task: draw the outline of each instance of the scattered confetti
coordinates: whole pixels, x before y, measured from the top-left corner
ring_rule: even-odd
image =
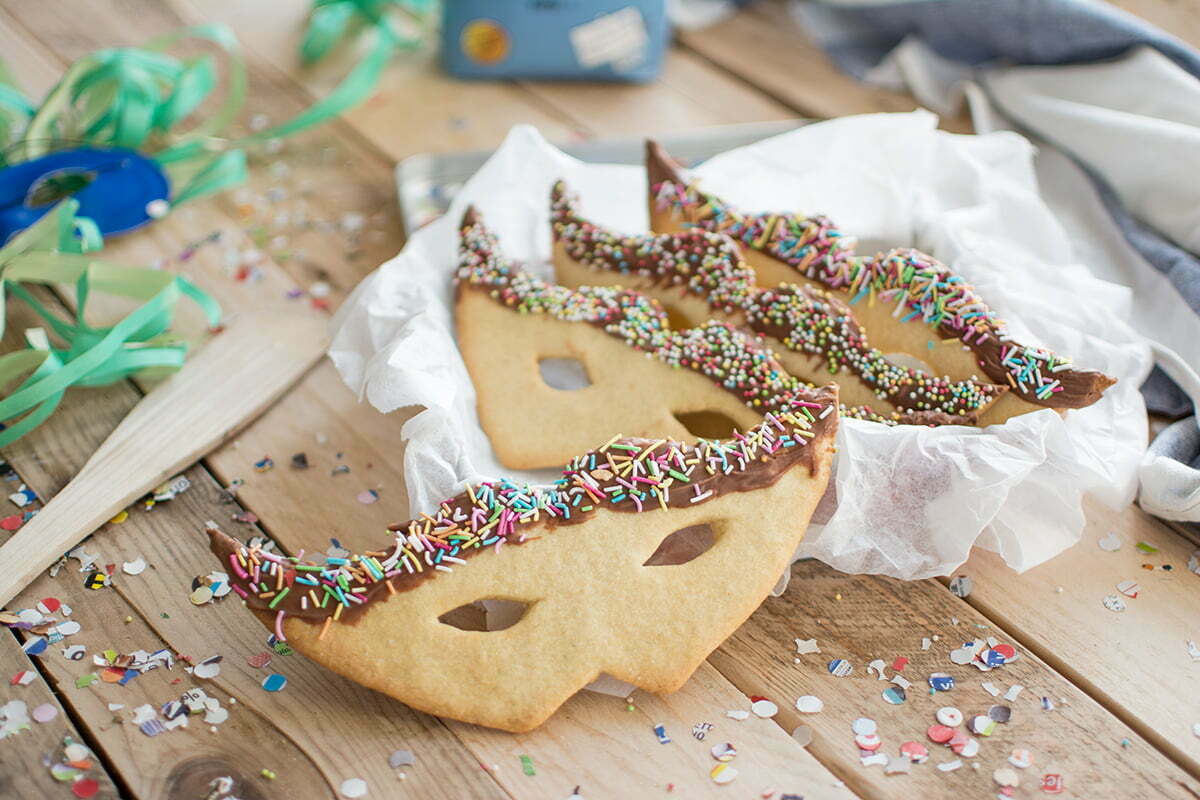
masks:
[[[195,665],[192,669],[192,673],[194,677],[202,679],[212,679],[218,676],[220,672],[220,663],[223,657],[219,655],[215,655],[204,660]]]
[[[17,491],[9,495],[10,501],[15,505],[22,508],[36,501],[37,497],[35,492],[22,483]]]
[[[749,712],[744,710],[728,710],[724,713],[726,717],[739,721],[743,721],[749,717]]]
[[[22,700],[12,700],[0,706],[0,739],[11,737],[31,728],[27,704]]]
[[[897,705],[903,704],[907,698],[905,689],[894,685],[883,690],[882,695],[883,699],[890,704]]]
[[[1193,662],[1200,661],[1200,648],[1194,640],[1187,640],[1186,645],[1188,655]]]
[[[775,716],[779,710],[777,705],[769,699],[759,696],[753,696],[749,699],[752,701],[751,710],[755,715],[761,718],[771,718]]]
[[[664,725],[660,724],[654,726],[654,732],[658,740],[662,744],[666,744],[671,742],[670,738],[666,733]]]
[[[1104,597],[1102,602],[1105,608],[1116,613],[1122,612],[1126,610],[1126,605],[1123,599],[1117,595],[1108,595]]]
[[[876,659],[867,664],[867,670],[868,674],[876,675],[877,679],[882,681],[888,679],[885,673],[886,663],[881,659]]]
[[[844,659],[834,659],[827,664],[828,672],[836,677],[846,677],[852,673],[853,667],[850,662]]]
[[[1114,552],[1119,550],[1122,544],[1122,540],[1115,531],[1110,531],[1106,536],[1098,540],[1098,546],[1103,550],[1109,552]]]
[[[898,774],[907,774],[911,772],[911,766],[913,762],[909,759],[902,756],[890,756],[884,768],[885,774],[889,775]]]
[[[1042,778],[1040,787],[1043,792],[1055,794],[1062,793],[1064,789],[1064,782],[1061,774],[1044,774]]]
[[[817,653],[822,653],[815,638],[806,640],[797,638],[795,639],[796,655],[803,655]]]
[[[861,717],[854,720],[851,726],[854,733],[858,735],[871,735],[877,733],[877,723],[871,718]]]
[[[955,577],[950,581],[949,586],[950,591],[959,598],[967,598],[973,589],[973,583],[972,579],[964,575],[960,575]]]
[[[715,745],[710,748],[710,752],[713,758],[720,762],[727,762],[733,759],[737,755],[737,751],[733,744],[729,743],[724,743]]]
[[[959,709],[950,706],[946,706],[938,709],[936,713],[936,718],[940,724],[952,728],[962,724],[963,720],[963,714]]]
[[[955,729],[939,724],[931,725],[927,730],[927,735],[930,740],[936,743],[941,744],[949,743],[956,733]]]
[[[49,703],[43,703],[33,709],[30,715],[33,720],[39,723],[48,723],[58,716],[58,711],[57,707]]]
[[[811,727],[807,725],[799,725],[792,731],[791,736],[801,747],[806,747],[811,743],[813,734]]]
[[[1158,548],[1144,541],[1139,541],[1136,546],[1136,549],[1147,554],[1153,554],[1159,552]]]
[[[1027,768],[1032,764],[1032,757],[1029,750],[1021,748],[1013,749],[1007,761],[1014,766],[1022,769]]]
[[[416,762],[412,751],[400,749],[393,752],[389,757],[389,766],[394,769],[412,765]]]
[[[903,671],[909,662],[908,658],[899,655],[893,662],[891,666],[891,670],[898,672]]]
[[[710,772],[710,777],[716,784],[721,785],[727,784],[731,782],[737,777],[738,773],[737,769],[726,763],[719,763],[714,766]]]
[[[292,455],[290,462],[293,469],[304,470],[309,468],[309,462],[306,453],[302,452],[299,452]]]
[[[954,771],[962,767],[962,763],[961,760],[956,759],[948,762],[939,763],[937,766],[938,771],[949,772]]]
[[[340,793],[343,797],[352,799],[364,797],[368,792],[368,786],[365,780],[356,777],[344,780],[341,784],[339,788]]]
[[[935,672],[928,677],[928,684],[934,692],[943,692],[953,690],[955,686],[955,679],[947,673]]]
[[[713,727],[712,723],[706,722],[693,725],[692,733],[693,737],[700,741],[704,740],[707,734]]]
[[[997,721],[986,715],[975,715],[970,722],[970,728],[971,732],[977,735],[990,736],[996,727]]]
[[[929,757],[929,752],[927,748],[919,742],[913,741],[904,742],[900,747],[900,753],[908,758],[914,763],[924,763]]]
[[[523,773],[527,776],[536,776],[536,772],[531,757],[527,755],[520,755],[519,759],[521,763]]]
[[[357,494],[357,501],[361,504],[367,505],[375,503],[379,497],[379,493],[375,490],[366,490]]]
[[[822,711],[824,707],[824,703],[820,698],[810,695],[806,695],[798,698],[796,702],[796,706],[797,710],[803,713],[818,713]]]
[[[249,656],[247,660],[248,665],[255,668],[263,668],[269,665],[272,660],[272,654],[269,652],[262,652]]]
[[[274,461],[268,456],[264,456],[263,458],[255,462],[253,466],[256,471],[262,473],[269,471],[274,468]]]
[[[1139,595],[1140,588],[1137,582],[1132,580],[1126,580],[1117,584],[1116,587],[1121,593],[1131,598],[1135,598]]]
[[[287,681],[286,677],[278,673],[270,673],[262,682],[262,687],[269,692],[277,692],[283,689],[286,685]]]
[[[122,571],[126,574],[134,576],[141,574],[145,570],[147,565],[144,559],[139,556],[136,560],[124,562],[122,566]]]

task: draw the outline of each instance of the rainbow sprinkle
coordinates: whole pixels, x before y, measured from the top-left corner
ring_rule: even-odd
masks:
[[[899,366],[870,345],[849,308],[826,292],[810,287],[785,286],[772,290],[757,288],[754,271],[744,264],[738,245],[723,235],[695,229],[676,234],[623,236],[579,217],[576,199],[560,180],[553,188],[551,214],[553,235],[572,259],[591,268],[628,274],[698,296],[716,312],[734,314],[754,331],[774,338],[787,348],[823,359],[832,375],[843,371],[857,378],[882,400],[899,410],[940,412],[960,416],[974,415],[1006,391],[1008,387],[939,378],[921,370]]]
[[[463,493],[440,504],[434,514],[423,514],[407,523],[390,527],[395,539],[389,548],[347,556],[326,556],[323,563],[273,553],[236,542],[209,524],[213,551],[232,568],[231,583],[251,608],[272,613],[276,637],[285,642],[283,623],[288,615],[324,624],[323,637],[331,621],[348,621],[342,616],[441,572],[451,572],[477,553],[531,540],[535,525],[538,535],[553,533],[558,525],[579,524],[602,509],[635,513],[690,506],[730,492],[751,490],[772,484],[781,471],[808,463],[813,470],[818,456],[811,443],[831,440],[836,429],[831,390],[816,390],[796,400],[794,409],[766,415],[762,423],[728,440],[699,440],[695,444],[619,437],[569,462],[555,483],[545,488],[504,480],[471,484]],[[736,472],[746,476],[731,483],[727,477]]]
[[[746,214],[693,184],[667,180],[653,184],[650,190],[658,210],[675,210],[691,224],[708,231],[723,233],[790,266],[806,278],[848,296],[851,305],[867,298],[895,305],[894,317],[902,322],[918,320],[935,329],[939,336],[973,350],[983,371],[994,380],[1006,384],[1031,402],[1058,407],[1076,407],[1093,403],[1113,380],[1093,371],[1071,369],[1069,360],[1043,348],[1020,345],[1011,339],[1004,324],[963,278],[930,256],[915,249],[900,248],[870,256],[855,255],[851,238],[843,236],[828,217],[778,213]],[[1053,374],[1066,371],[1078,388],[1074,395],[1050,399],[1064,391],[1065,374]],[[990,342],[1002,343],[1004,351],[996,365],[984,345]]]

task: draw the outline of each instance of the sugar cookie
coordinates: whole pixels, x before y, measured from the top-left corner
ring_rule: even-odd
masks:
[[[843,404],[868,406],[879,412],[930,411],[959,416],[964,425],[972,422],[1007,391],[1007,387],[970,381],[954,382],[911,367],[899,366],[872,346],[848,307],[829,293],[809,286],[785,284],[773,289],[758,288],[754,271],[744,263],[738,245],[727,236],[694,228],[675,234],[622,235],[581,217],[576,198],[560,180],[551,191],[551,219],[554,243],[553,258],[558,282],[568,286],[625,284],[655,298],[666,308],[674,326],[696,326],[715,316],[749,328],[763,337],[790,373],[805,381],[837,380]]]
[[[827,217],[780,213],[747,214],[699,188],[656,142],[648,141],[646,162],[651,230],[668,234],[691,226],[724,233],[737,240],[763,287],[791,281],[827,289],[850,304],[875,346],[888,353],[907,353],[955,380],[976,379],[981,374],[1012,389],[979,418],[979,425],[999,423],[1015,415],[1048,407],[1061,411],[1092,405],[1116,380],[1097,371],[1072,367],[1069,360],[1045,349],[1020,344],[1011,338],[1002,322],[968,283],[932,257],[913,249],[897,249],[872,256],[856,256],[851,243]]]
[[[788,373],[771,350],[755,337],[715,320],[693,329],[673,332],[659,303],[641,293],[616,287],[584,287],[574,289],[547,283],[509,263],[474,209],[467,212],[462,231],[455,308],[458,344],[477,391],[479,420],[502,464],[518,470],[556,465],[616,430],[654,438],[722,438],[755,425],[766,411],[784,411],[813,389]],[[538,363],[557,358],[576,359],[584,369],[591,384],[573,391],[556,388],[545,381]],[[842,412],[894,424],[899,420],[930,424],[943,421],[949,416],[928,411],[883,416],[858,407]]]
[[[392,527],[394,539],[379,550],[314,563],[245,546],[210,528],[212,551],[230,571],[232,588],[282,641],[332,670],[426,712],[516,732],[531,730],[602,672],[654,693],[678,690],[699,664],[756,609],[786,568],[828,481],[836,425],[836,386],[812,391],[806,406],[766,418],[737,439],[691,443],[618,437],[570,462],[554,486],[538,488],[501,481],[476,484],[416,520]],[[524,609],[518,621],[503,630],[465,630],[442,621],[455,610],[487,598],[514,601]],[[682,536],[702,536],[709,547],[687,561],[660,557]]]

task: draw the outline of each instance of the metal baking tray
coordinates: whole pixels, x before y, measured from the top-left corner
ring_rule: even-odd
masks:
[[[406,236],[444,213],[461,185],[481,167],[494,151],[477,150],[443,154],[417,154],[404,159],[397,164],[395,172],[402,223]],[[719,153],[801,127],[811,120],[791,120],[728,125],[697,129],[681,133],[656,136],[671,153],[693,166]],[[639,165],[643,162],[644,138],[594,140],[558,146],[567,154],[585,161]]]

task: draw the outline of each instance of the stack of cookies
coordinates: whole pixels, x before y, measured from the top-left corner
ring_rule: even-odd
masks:
[[[1042,407],[1065,411],[1094,403],[1114,380],[1046,350],[1015,342],[975,290],[943,264],[913,249],[863,256],[827,217],[742,212],[703,190],[653,142],[646,157],[652,233],[626,236],[584,218],[569,187],[557,182],[549,196],[556,284],[541,279],[512,262],[475,208],[463,216],[454,296],[458,343],[476,389],[479,419],[501,463],[514,470],[566,465],[553,485],[536,487],[507,480],[480,482],[392,531],[377,550],[313,561],[268,552],[211,531],[213,551],[230,569],[232,587],[277,637],[336,671],[427,712],[512,731],[535,728],[573,694],[603,673],[653,692],[672,691],[757,608],[788,564],[829,481],[838,421],[841,415],[879,425],[990,425]],[[462,623],[463,611],[509,607],[505,626]],[[564,363],[574,368],[572,383],[562,383]]]

